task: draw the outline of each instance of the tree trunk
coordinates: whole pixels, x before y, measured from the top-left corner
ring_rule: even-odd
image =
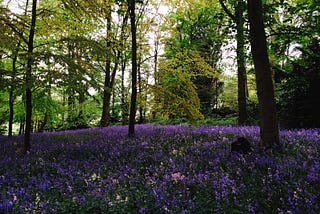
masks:
[[[25,129],[24,126],[25,128],[24,120],[21,120],[20,122],[19,131],[19,135],[21,135],[25,133]]]
[[[244,36],[244,19],[243,15],[245,8],[245,3],[241,0],[239,0],[236,8],[235,17],[236,23],[236,27],[237,35],[236,33],[237,46],[236,53],[237,51],[237,56],[238,78],[238,113],[239,111],[238,124],[242,125],[247,123],[247,110],[246,106],[247,104],[246,99],[247,101],[246,90],[246,73],[245,60],[244,43],[245,45]]]
[[[111,58],[112,50],[111,37],[112,31],[111,20],[112,22],[111,6],[108,6],[108,13],[106,18],[107,20],[107,51],[106,68],[106,72],[104,86],[103,112],[102,113],[100,125],[103,126],[107,126],[109,122],[111,97],[113,89],[115,82],[115,78],[116,74],[122,54],[124,46],[125,34],[125,27],[127,23],[128,19],[128,10],[125,14],[121,28],[120,36],[119,41],[120,39],[120,47],[117,47],[114,67],[111,72]]]
[[[130,17],[131,26],[132,46],[132,89],[130,105],[129,126],[129,136],[134,136],[135,132],[135,123],[136,109],[137,89],[137,50],[136,31],[135,4],[135,0],[130,0],[128,1],[129,5]]]
[[[248,6],[250,29],[251,46],[255,70],[256,77],[257,91],[259,103],[260,123],[260,127],[261,147],[265,149],[271,148],[280,145],[279,138],[279,133],[276,115],[276,111],[274,95],[274,90],[267,50],[266,38],[265,33],[263,20],[262,5],[262,0],[248,0]]]
[[[248,115],[247,114],[247,80],[246,73],[245,60],[244,43],[245,45],[244,36],[244,22],[245,22],[243,14],[245,10],[245,2],[242,0],[238,0],[235,9],[235,14],[232,14],[229,9],[225,5],[223,0],[219,0],[220,3],[223,9],[230,18],[235,22],[236,26],[236,35],[237,47],[236,51],[237,55],[237,67],[238,75],[237,73],[238,81],[238,124],[241,125],[246,124]]]
[[[8,135],[9,137],[12,136],[12,130],[14,114],[14,84],[16,76],[17,70],[16,64],[18,57],[18,53],[20,48],[21,42],[19,41],[17,45],[16,49],[13,54],[12,61],[12,72],[10,85],[9,94],[9,116],[8,131]]]
[[[36,23],[36,18],[37,0],[33,0],[32,7],[32,13],[30,30],[29,34],[28,47],[28,57],[26,75],[26,124],[24,142],[24,149],[26,153],[30,150],[31,146],[30,145],[30,138],[32,127],[32,91],[31,91],[33,83],[32,82],[32,74],[33,56],[34,42],[34,38]]]
[[[14,114],[14,103],[13,86],[10,86],[9,97],[9,115],[8,132],[8,136],[11,137],[12,135],[13,120]]]
[[[112,88],[110,87],[111,71],[111,22],[112,16],[111,11],[111,7],[112,6],[108,5],[107,10],[106,21],[107,19],[107,41],[106,46],[107,54],[105,70],[104,92],[103,97],[103,109],[101,119],[100,126],[104,127],[108,125],[109,119],[110,102],[111,98],[111,94]]]

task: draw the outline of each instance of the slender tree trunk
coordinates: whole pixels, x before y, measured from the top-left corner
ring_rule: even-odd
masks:
[[[237,4],[235,16],[236,24],[237,36],[236,34],[237,42],[237,50],[236,48],[237,56],[238,78],[238,113],[239,111],[238,124],[242,125],[247,123],[247,110],[246,106],[247,104],[246,99],[247,101],[246,90],[246,73],[245,60],[244,43],[245,45],[244,36],[244,19],[243,15],[245,8],[245,4],[243,0],[239,0]]]
[[[18,58],[18,54],[21,43],[19,42],[18,42],[16,50],[14,52],[12,60],[12,73],[10,86],[9,93],[9,116],[8,131],[8,135],[9,137],[12,136],[12,130],[14,114],[14,83],[16,76],[17,70],[16,63]]]
[[[12,81],[10,85],[9,98],[9,118],[8,131],[8,135],[9,137],[12,136],[13,119],[14,117],[14,86],[13,88],[16,72],[16,68],[17,54],[18,54],[17,51],[13,57],[13,61],[12,66],[13,66],[12,71],[12,77],[11,81]]]
[[[19,135],[25,134],[24,133],[25,131],[24,126],[25,128],[24,120],[21,120],[20,122],[19,131]]]
[[[159,44],[158,37],[155,42],[154,55],[154,78],[155,84],[158,84],[158,79],[155,74],[157,73],[158,69],[158,58]]]
[[[100,125],[103,126],[107,126],[109,122],[111,97],[115,82],[115,78],[118,68],[124,45],[125,35],[125,25],[127,24],[128,18],[128,10],[125,14],[121,28],[120,37],[120,43],[121,43],[116,52],[117,52],[115,59],[114,67],[111,72],[111,58],[112,50],[111,37],[112,31],[111,20],[112,22],[111,6],[108,6],[108,13],[106,18],[107,20],[107,51],[106,68],[106,72],[104,86],[103,112],[102,113]]]
[[[277,120],[276,115],[276,111],[274,95],[274,90],[269,61],[267,50],[266,38],[265,34],[263,18],[262,7],[262,0],[248,0],[249,21],[250,25],[250,29],[251,45],[254,64],[256,77],[257,91],[259,103],[260,119],[260,127],[261,147],[266,149],[281,145],[280,144],[279,139],[279,133]]]
[[[11,137],[12,135],[13,125],[14,109],[14,103],[13,86],[10,86],[9,97],[9,115],[8,132],[8,136]]]
[[[105,70],[104,92],[103,97],[103,108],[100,125],[103,127],[107,126],[109,121],[109,115],[110,105],[111,95],[112,89],[110,85],[111,73],[111,18],[112,20],[111,11],[111,7],[112,6],[108,5],[107,10],[107,14],[106,18],[107,22],[107,41],[106,46],[107,54]]]
[[[9,116],[8,131],[8,135],[9,137],[12,136],[13,127],[14,109],[14,98],[15,100],[14,93],[14,82],[16,78],[17,70],[16,64],[18,59],[18,56],[21,45],[21,41],[19,40],[16,48],[13,54],[12,65],[12,77],[10,85],[9,98]],[[29,2],[29,0],[27,0],[25,6],[24,14],[26,17],[28,8]]]
[[[132,42],[132,89],[130,105],[129,126],[129,136],[134,136],[135,132],[135,123],[136,109],[137,89],[137,49],[136,32],[136,28],[135,7],[135,0],[128,0],[130,13],[131,30]]]
[[[158,35],[156,39],[155,38],[154,51],[154,69],[153,73],[155,85],[158,85],[159,80],[158,75],[158,62],[159,44]],[[157,112],[155,111],[157,110],[152,110],[151,113],[151,120],[154,121],[155,121]],[[153,95],[155,96],[154,99],[155,103],[157,103],[159,102],[159,98],[158,98],[157,94]]]
[[[33,0],[32,7],[32,13],[30,30],[29,34],[28,47],[28,57],[26,75],[26,124],[24,142],[24,148],[25,152],[31,151],[30,150],[31,146],[30,145],[30,138],[32,127],[32,91],[31,91],[33,83],[32,82],[32,74],[33,56],[34,42],[34,38],[36,23],[36,18],[37,0]]]
[[[237,55],[237,67],[238,75],[237,73],[238,81],[238,124],[241,125],[246,124],[248,116],[247,113],[247,80],[245,62],[245,57],[244,46],[245,42],[244,37],[244,18],[245,4],[244,0],[238,0],[235,7],[235,12],[234,14],[228,9],[223,0],[219,0],[220,3],[223,9],[230,18],[235,22],[236,26],[236,35],[237,47],[236,51]]]

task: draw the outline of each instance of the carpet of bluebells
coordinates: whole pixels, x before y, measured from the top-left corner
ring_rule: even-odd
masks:
[[[218,127],[214,126],[196,127],[183,126],[137,125],[135,138],[127,138],[127,126],[122,126],[50,133],[33,134],[31,140],[32,151],[28,154],[22,156],[21,149],[24,137],[0,138],[0,213],[320,213],[320,129],[284,131],[279,132],[284,149],[283,153],[267,154],[259,151],[258,145],[259,137],[259,127]],[[240,136],[245,136],[253,145],[253,151],[246,155],[230,152],[230,144]]]

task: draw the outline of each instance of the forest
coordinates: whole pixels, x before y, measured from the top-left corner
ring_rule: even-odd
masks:
[[[62,0],[0,0],[0,213],[318,213],[320,209],[320,98],[320,2],[316,0]],[[239,139],[246,139],[251,151],[232,151]]]

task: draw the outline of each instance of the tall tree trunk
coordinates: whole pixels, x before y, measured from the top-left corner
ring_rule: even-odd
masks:
[[[10,85],[9,94],[9,116],[8,131],[8,135],[9,137],[12,136],[12,130],[14,114],[14,84],[16,76],[17,70],[16,64],[18,59],[18,55],[21,43],[20,41],[19,41],[15,50],[14,51],[12,59],[12,72]]]
[[[13,125],[14,109],[14,92],[13,94],[14,90],[12,85],[10,86],[9,97],[9,115],[8,132],[8,136],[11,137],[12,135]]]
[[[108,125],[109,119],[110,102],[112,89],[110,85],[111,73],[111,22],[112,16],[111,11],[111,7],[108,2],[107,11],[107,16],[106,14],[107,25],[107,40],[106,47],[107,55],[105,69],[105,79],[104,84],[103,103],[103,109],[100,124],[100,126],[104,127]]]
[[[158,71],[158,66],[159,48],[159,43],[160,43],[158,38],[159,38],[157,34],[155,41],[154,48],[154,68],[153,72],[154,80],[154,84],[157,85],[159,84]],[[151,120],[154,121],[155,121],[157,112],[155,111],[157,110],[152,110],[151,113]],[[154,97],[155,104],[156,103],[160,102],[159,101],[158,95],[155,92]]]
[[[264,27],[262,7],[262,0],[248,0],[248,6],[250,29],[251,45],[254,64],[256,77],[257,91],[259,103],[260,123],[260,127],[261,147],[266,149],[274,147],[274,146],[280,146],[278,125],[276,115],[276,111],[274,95],[274,90],[271,71],[268,57],[266,39]]]
[[[25,152],[31,151],[30,150],[31,146],[30,145],[30,138],[32,127],[32,84],[33,86],[32,79],[32,74],[33,56],[34,42],[34,38],[36,23],[36,18],[37,0],[33,0],[32,7],[32,13],[30,29],[29,35],[28,46],[28,57],[26,75],[26,124],[24,142],[24,148]]]
[[[120,60],[124,46],[125,34],[125,27],[127,23],[128,19],[128,11],[125,13],[121,27],[120,38],[120,47],[117,48],[116,53],[115,62],[113,68],[111,72],[111,61],[112,47],[111,40],[112,28],[111,24],[112,18],[111,9],[111,5],[109,5],[107,9],[107,18],[106,16],[107,22],[107,50],[106,69],[104,87],[103,110],[100,123],[101,126],[107,126],[109,122],[111,97],[115,81],[116,72],[117,72]],[[105,4],[109,4],[111,3],[107,3]]]
[[[244,0],[238,0],[235,6],[235,12],[234,14],[228,9],[223,0],[219,0],[220,3],[223,9],[230,18],[235,22],[236,26],[236,35],[237,47],[236,51],[237,55],[237,67],[238,75],[237,73],[238,81],[238,124],[241,125],[246,124],[248,119],[247,110],[247,80],[245,62],[245,57],[244,46],[245,42],[244,37],[244,22],[245,22],[244,18],[245,4]]]
[[[26,121],[22,120],[20,122],[19,131],[19,135],[21,135],[25,133],[25,127],[24,129],[25,125],[24,122]]]
[[[129,136],[134,136],[135,132],[135,122],[136,110],[137,90],[137,49],[136,32],[136,28],[135,7],[135,0],[128,0],[129,5],[130,17],[131,26],[132,46],[132,89],[130,105],[129,126]]]
[[[237,50],[236,48],[237,56],[238,78],[238,113],[239,111],[238,124],[242,125],[247,123],[247,110],[246,106],[247,104],[246,99],[247,101],[246,90],[246,73],[245,60],[244,43],[245,45],[244,36],[244,19],[243,15],[245,8],[245,4],[242,0],[238,0],[238,1],[235,14],[236,19],[236,27],[237,33],[236,37],[237,43]]]

